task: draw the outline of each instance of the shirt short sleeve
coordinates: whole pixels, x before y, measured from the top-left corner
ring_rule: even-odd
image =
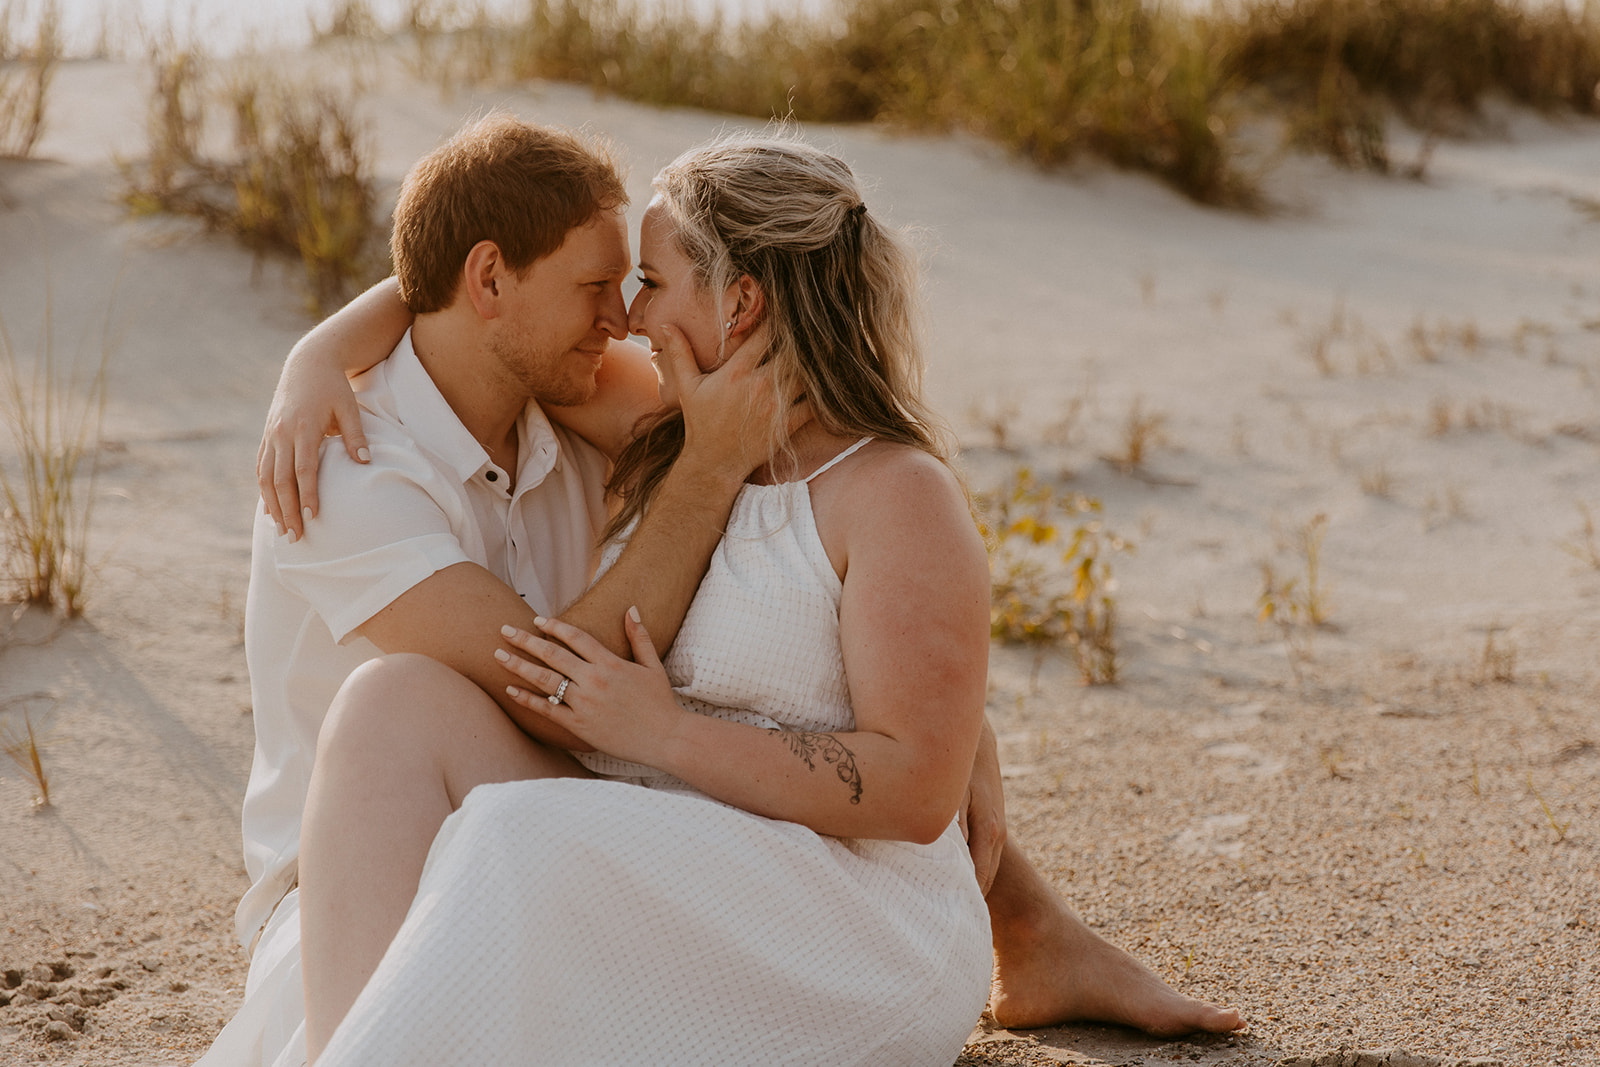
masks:
[[[406,591],[438,571],[472,558],[462,545],[462,532],[471,526],[461,486],[450,484],[448,475],[423,458],[409,441],[382,440],[371,419],[365,420],[372,457],[369,464],[357,464],[346,455],[341,444],[332,439],[324,443],[319,476],[319,515],[306,524],[304,537],[293,544],[281,536],[274,541],[277,574],[285,587],[308,602],[339,642]]]

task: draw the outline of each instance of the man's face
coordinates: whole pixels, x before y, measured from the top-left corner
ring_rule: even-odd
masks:
[[[510,278],[503,313],[496,321],[491,351],[499,367],[534,399],[554,405],[574,405],[588,400],[594,394],[596,373],[610,340],[627,337],[627,313],[621,287],[631,263],[625,215],[619,210],[602,212],[586,225],[570,230],[559,249],[534,263],[520,278]]]

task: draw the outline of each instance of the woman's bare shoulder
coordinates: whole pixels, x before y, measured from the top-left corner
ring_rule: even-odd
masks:
[[[853,492],[870,490],[898,495],[934,492],[942,496],[951,494],[965,506],[965,495],[960,479],[948,464],[923,449],[902,443],[876,440],[863,447],[852,464],[841,465],[841,488],[848,486]]]
[[[921,449],[896,442],[873,441],[840,467],[826,489],[826,500],[817,501],[818,526],[827,541],[830,531],[858,545],[862,538],[890,537],[908,548],[912,543],[947,542],[952,538],[979,540],[961,480],[945,462]]]

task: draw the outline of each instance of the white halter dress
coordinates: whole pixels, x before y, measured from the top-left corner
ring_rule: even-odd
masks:
[[[384,960],[319,1061],[319,1067],[438,1065],[936,1065],[954,1061],[985,1003],[991,970],[990,923],[962,837],[955,823],[932,845],[834,838],[720,803],[653,769],[592,754],[585,762],[608,778],[539,780],[478,787],[444,825],[431,851],[416,901]],[[759,726],[834,732],[854,730],[839,641],[838,610],[842,588],[818,538],[806,482],[746,487],[665,664],[681,703],[694,710]]]

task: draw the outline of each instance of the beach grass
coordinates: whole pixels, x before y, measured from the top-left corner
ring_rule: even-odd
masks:
[[[47,2],[39,12],[31,33],[25,40],[19,27],[26,13],[21,4],[6,0],[0,7],[0,156],[25,157],[30,155],[44,129],[49,87],[62,54],[62,42],[58,9],[54,2]]]
[[[1027,467],[1018,467],[1002,485],[974,497],[978,524],[988,549],[991,574],[991,636],[1000,641],[1043,649],[1063,642],[1072,648],[1082,682],[1091,685],[1116,684],[1120,675],[1112,556],[1132,550],[1130,544],[1104,527],[1099,501],[1078,492],[1062,492],[1036,479]]]
[[[33,786],[36,792],[34,802],[36,807],[49,807],[51,803],[50,796],[50,777],[45,767],[41,750],[43,738],[35,726],[31,714],[25,711],[22,716],[22,725],[20,729],[11,721],[0,724],[0,750]]]
[[[54,352],[51,300],[47,293],[35,358],[25,361],[0,319],[0,421],[8,428],[12,455],[0,457],[0,537],[4,551],[4,572],[14,596],[25,603],[53,607],[71,618],[82,613],[90,574],[88,544],[106,398],[106,374],[113,346],[107,330],[93,366],[63,365]]]
[[[438,70],[483,76],[566,80],[633,100],[755,116],[825,122],[883,121],[904,127],[970,131],[1047,166],[1088,154],[1153,174],[1200,202],[1238,206],[1261,205],[1260,178],[1266,166],[1257,127],[1275,124],[1290,147],[1324,155],[1346,166],[1393,170],[1387,130],[1396,117],[1426,132],[1423,147],[1404,172],[1421,176],[1437,137],[1467,132],[1487,98],[1497,96],[1540,109],[1600,115],[1600,5],[1522,4],[1509,0],[1257,0],[1206,10],[1132,0],[861,0],[813,18],[777,15],[752,23],[699,17],[686,7],[639,7],[625,0],[531,0],[516,21],[498,23],[469,3],[414,0],[407,25]],[[455,42],[457,62],[444,61],[446,40]]]
[[[214,229],[232,234],[259,257],[278,255],[299,260],[308,312],[320,316],[343,302],[352,292],[388,273],[382,250],[384,233],[374,217],[376,198],[364,125],[358,119],[353,95],[322,83],[301,84],[268,72],[258,64],[234,63],[224,77],[199,50],[174,46],[169,39],[150,50],[153,79],[147,122],[148,156],[137,164],[124,163],[125,200],[136,213],[166,212],[197,217]],[[223,155],[202,151],[208,114],[219,107],[232,118],[231,150]]]

